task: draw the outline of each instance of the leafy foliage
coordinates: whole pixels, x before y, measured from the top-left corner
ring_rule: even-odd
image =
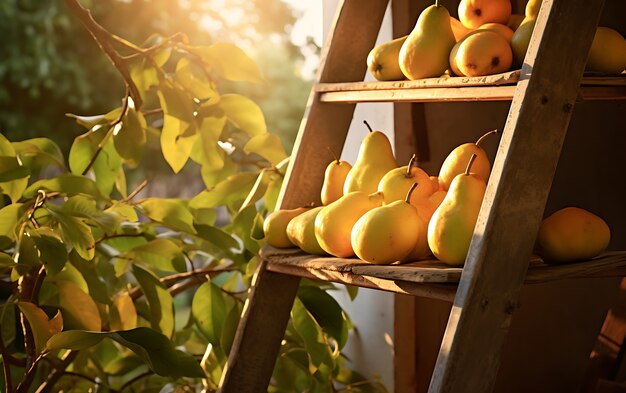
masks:
[[[87,130],[73,141],[67,161],[54,141],[41,137],[13,143],[0,133],[0,284],[10,293],[0,308],[0,345],[6,392],[25,391],[39,383],[42,388],[81,392],[96,383],[111,392],[158,389],[164,386],[216,389],[232,343],[261,247],[263,215],[274,209],[288,158],[278,136],[268,132],[265,116],[255,101],[239,93],[224,92],[224,82],[266,83],[258,67],[242,50],[230,44],[192,46],[180,35],[155,39],[150,46],[140,47],[107,33],[97,39],[134,51],[124,59],[126,92],[122,106],[98,116],[70,115]],[[337,302],[318,286],[308,282],[299,291],[270,390],[276,392],[313,391],[384,391],[384,387],[347,369],[341,352],[352,324]],[[144,163],[158,154],[175,174],[187,167],[195,167],[205,189],[191,198],[155,198],[142,194]]]

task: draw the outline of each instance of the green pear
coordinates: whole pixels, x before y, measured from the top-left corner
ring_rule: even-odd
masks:
[[[482,136],[474,143],[465,143],[455,148],[446,158],[441,166],[438,178],[441,189],[448,190],[452,181],[457,175],[465,172],[466,164],[472,155],[478,156],[473,166],[473,172],[482,177],[486,183],[490,174],[490,163],[486,153],[480,145],[485,138],[497,132],[497,130],[493,130],[486,133]]]
[[[556,212],[543,220],[538,231],[537,242],[538,254],[548,263],[563,263],[590,259],[596,257],[608,247],[611,236],[609,227],[603,219],[588,211],[577,207],[567,207]]]
[[[398,60],[399,51],[408,36],[404,36],[374,47],[367,56],[367,65],[370,72],[377,80],[384,81],[389,81],[404,80],[405,77],[400,68]]]
[[[351,241],[357,256],[364,261],[376,264],[386,264],[405,259],[415,247],[421,221],[416,210],[409,202],[411,193],[418,184],[414,182],[404,200],[396,201],[386,205],[372,209],[359,218],[352,229],[351,236]]]
[[[399,55],[399,64],[402,71],[407,78],[411,80],[433,77],[438,77],[445,73],[449,64],[449,54],[456,42],[454,34],[450,24],[450,14],[444,6],[439,5],[437,0],[434,5],[427,7],[420,15],[414,28],[402,46]]]
[[[522,22],[520,26],[515,31],[511,40],[511,46],[513,54],[513,63],[516,67],[520,68],[522,66],[530,41],[533,31],[535,25],[536,19],[526,17]]]
[[[432,182],[428,174],[416,165],[416,156],[415,154],[410,158],[409,165],[393,169],[383,176],[378,186],[378,191],[383,193],[385,205],[396,201],[404,199],[408,191],[415,182],[419,185],[412,194],[412,199],[425,198],[429,196],[434,192]]]
[[[263,224],[263,228],[265,236],[265,239],[269,245],[279,248],[287,248],[296,246],[289,240],[286,232],[287,226],[292,219],[310,209],[307,206],[294,209],[285,209],[277,210],[269,214],[265,219]]]
[[[348,162],[341,160],[335,156],[333,161],[326,167],[323,185],[321,191],[321,200],[323,205],[328,205],[343,196],[343,190],[346,178],[352,167]]]
[[[444,199],[431,218],[428,228],[428,244],[436,258],[447,264],[454,266],[460,266],[464,264],[469,248],[486,188],[485,180],[480,176],[470,171],[476,157],[475,153],[471,158],[464,173],[458,175],[454,178]]]
[[[626,41],[620,33],[610,28],[599,26],[596,31],[588,57],[586,65],[586,70],[612,74],[619,74],[626,69]]]
[[[304,251],[310,254],[326,255],[325,253],[318,243],[314,233],[315,219],[320,211],[324,208],[322,206],[311,209],[293,218],[288,224],[286,230],[287,235],[290,241]]]
[[[529,0],[525,8],[525,14],[526,18],[536,18],[538,15],[542,2],[542,0]]]
[[[398,166],[393,155],[391,145],[386,135],[379,131],[372,130],[368,123],[364,122],[370,131],[361,144],[356,162],[348,174],[344,186],[344,195],[354,191],[361,191],[367,194],[375,193],[382,177],[388,172]]]
[[[344,195],[343,197],[325,207],[317,216],[315,222],[315,235],[322,249],[332,255],[345,258],[350,257],[355,255],[350,239],[352,228],[358,219],[368,211],[382,205],[383,199],[383,195],[379,193],[368,194],[364,192],[356,191]]]

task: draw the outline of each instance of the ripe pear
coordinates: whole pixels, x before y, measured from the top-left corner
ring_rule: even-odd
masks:
[[[478,30],[488,30],[493,31],[499,34],[510,44],[514,32],[511,28],[506,25],[497,23],[487,23],[480,26]]]
[[[620,74],[626,67],[626,41],[619,32],[607,27],[601,26],[597,28],[587,60],[586,67],[587,71],[593,71],[612,74]]]
[[[512,62],[512,51],[510,45],[500,33],[490,30],[481,30],[476,30],[476,34],[469,35],[460,42],[455,57],[455,63],[462,75],[469,76],[480,76],[491,75],[507,71],[510,69]]]
[[[428,238],[427,234],[428,228],[428,222],[420,213],[418,208],[418,228],[415,233],[416,237],[414,246],[410,253],[402,261],[413,261],[425,258],[432,254],[432,253],[428,244]]]
[[[408,36],[404,36],[374,47],[369,53],[367,59],[367,65],[370,72],[378,81],[387,81],[404,80],[405,77],[400,68],[398,60],[398,56],[401,48]]]
[[[347,258],[355,255],[350,239],[352,228],[359,218],[368,211],[382,205],[383,199],[383,195],[379,193],[368,194],[360,191],[356,191],[344,195],[343,197],[325,207],[316,217],[314,233],[320,246],[328,253],[337,257]]]
[[[459,20],[451,16],[450,19],[450,23],[455,39],[457,42],[464,38],[467,34],[471,32],[471,29],[466,28]]]
[[[511,4],[510,0],[462,0],[459,4],[458,11],[459,18],[465,27],[471,29],[475,29],[484,24],[489,22],[505,24],[509,21],[511,14]]]
[[[352,245],[357,256],[364,261],[377,264],[386,264],[405,259],[414,248],[416,243],[416,235],[420,228],[420,219],[416,209],[409,203],[411,191],[418,185],[414,183],[404,200],[396,201],[390,204],[375,208],[367,212],[357,221],[352,229],[351,236]]]
[[[538,15],[542,2],[542,0],[529,0],[525,8],[525,14],[526,18],[536,18]]]
[[[432,216],[436,210],[441,204],[447,193],[447,191],[441,190],[434,193],[430,196],[426,198],[421,198],[412,200],[411,203],[417,209],[420,216],[428,225]]]
[[[319,213],[324,207],[320,206],[311,209],[293,218],[288,224],[286,230],[287,236],[292,243],[307,253],[312,254],[324,255],[325,253],[319,244],[315,236],[314,230],[315,224],[315,219]]]
[[[512,14],[507,24],[507,25],[512,31],[516,31],[518,28],[522,23],[525,18],[525,16],[521,14]]]
[[[467,255],[486,188],[485,182],[481,176],[470,172],[472,166],[477,156],[473,154],[464,173],[458,175],[454,178],[444,199],[431,218],[428,228],[428,244],[434,255],[444,263],[454,266],[459,266],[463,265]]]
[[[535,24],[535,19],[529,19],[527,17],[517,29],[513,35],[511,42],[511,46],[513,54],[514,65],[518,68],[522,66],[530,41]]]
[[[607,248],[611,238],[609,226],[603,219],[586,210],[575,207],[567,207],[556,212],[543,220],[538,231],[537,244],[537,250],[540,256],[548,263],[562,263],[590,259],[597,256]]]
[[[383,193],[385,204],[404,199],[408,191],[415,182],[419,185],[412,194],[412,198],[424,198],[430,196],[434,191],[432,188],[432,182],[428,174],[416,165],[414,165],[416,161],[415,153],[410,160],[409,165],[393,169],[383,176],[378,186],[378,191]]]
[[[441,76],[448,67],[448,58],[450,51],[455,44],[456,40],[450,24],[450,16],[448,11],[445,7],[438,4],[438,0],[435,4],[428,7],[421,13],[414,28],[407,38],[400,51],[399,60],[400,67],[405,76],[411,80]]]
[[[355,191],[362,191],[367,194],[376,192],[381,178],[389,171],[397,167],[397,166],[389,140],[385,134],[379,131],[372,130],[368,123],[365,122],[370,132],[361,143],[359,152],[355,164],[349,172],[344,183],[344,194]]]
[[[286,248],[293,247],[296,245],[290,241],[287,235],[286,230],[289,223],[292,219],[310,209],[307,206],[294,209],[283,209],[274,211],[267,216],[263,224],[263,228],[266,240],[269,245],[279,248]]]
[[[335,159],[326,167],[323,185],[321,191],[321,200],[323,205],[328,205],[343,196],[343,191],[346,178],[352,167],[347,161],[339,160],[336,156]]]
[[[478,156],[473,164],[473,172],[482,178],[486,183],[490,174],[490,163],[486,153],[480,146],[481,142],[490,135],[495,134],[498,130],[493,130],[486,133],[478,139],[476,143],[469,143],[463,144],[455,148],[446,158],[443,163],[438,176],[439,180],[440,188],[444,190],[448,190],[452,181],[457,175],[465,172],[466,164],[472,155]]]
[[[431,184],[432,182],[433,192],[435,192],[439,191],[439,181],[438,176],[430,176]]]

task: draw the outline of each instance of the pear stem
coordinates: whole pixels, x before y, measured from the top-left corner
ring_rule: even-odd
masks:
[[[472,166],[474,162],[477,157],[477,155],[476,154],[472,154],[469,161],[464,174],[467,175],[471,174],[470,173],[471,167]]]
[[[417,167],[417,158],[416,154],[413,154],[407,166],[407,170],[405,176],[407,178],[411,178],[411,169],[413,165],[416,165]]]
[[[435,7],[439,7],[439,0],[435,0]]]
[[[333,157],[337,164],[341,163],[340,162],[339,158],[338,157],[331,148],[327,146],[327,148]]]
[[[367,121],[364,120],[364,123],[367,127],[370,133],[374,131],[373,130]]]
[[[417,181],[416,183],[415,181],[411,186],[407,193],[406,198],[405,196],[405,201],[406,203],[410,203],[411,196],[413,192],[418,185]]]
[[[497,133],[497,129],[495,129],[488,132],[483,135],[477,140],[475,144],[478,146],[480,146],[480,144],[483,140],[489,136],[494,134]]]

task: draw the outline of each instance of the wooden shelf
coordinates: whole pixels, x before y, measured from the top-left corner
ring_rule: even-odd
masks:
[[[307,254],[297,248],[281,249],[266,246],[261,251],[261,257],[268,262],[267,270],[303,277],[384,290],[397,293],[409,294],[450,301],[454,299],[457,284],[460,280],[463,269],[450,267],[434,259],[394,265],[376,265],[367,263],[355,258],[343,258],[327,257]],[[607,252],[589,261],[559,265],[546,265],[537,255],[531,259],[525,283],[529,284],[574,278],[597,277],[626,277],[626,250],[617,252]]]
[[[520,78],[520,70],[493,75],[481,77],[451,77],[433,78],[411,81],[371,82],[329,83],[320,83],[315,86],[315,90],[320,93],[320,102],[348,103],[369,102],[437,102],[474,101],[508,101],[512,100],[516,85]],[[611,76],[602,76],[590,74],[582,79],[579,100],[621,100],[626,99],[626,74]]]

